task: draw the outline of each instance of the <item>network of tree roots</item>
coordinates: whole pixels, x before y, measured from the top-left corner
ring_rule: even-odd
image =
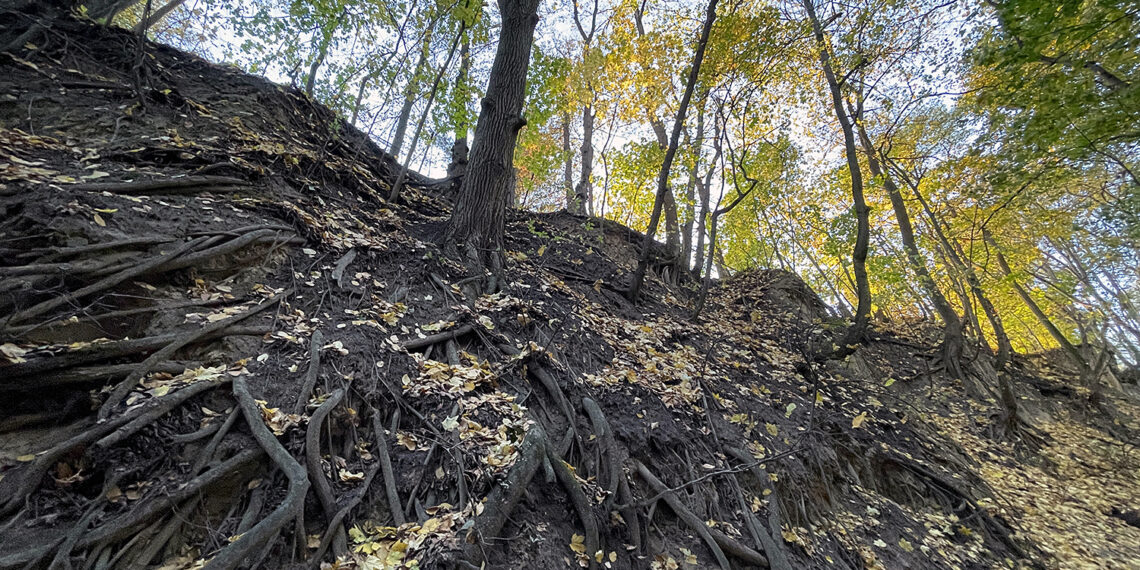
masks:
[[[700,318],[690,319],[691,287],[650,278],[638,306],[623,296],[638,254],[638,234],[612,223],[564,214],[513,213],[508,222],[507,262],[497,295],[478,295],[479,275],[441,253],[434,243],[450,212],[446,186],[413,174],[399,204],[384,201],[399,165],[366,138],[300,93],[162,46],[140,46],[132,33],[63,19],[41,32],[35,51],[0,55],[0,392],[0,568],[284,567],[471,568],[653,567],[896,568],[1051,566],[1061,556],[1019,525],[1019,509],[987,485],[981,452],[942,434],[952,421],[987,445],[1038,456],[1051,438],[1043,431],[1032,447],[987,436],[997,404],[962,387],[984,384],[988,352],[966,348],[967,383],[938,372],[937,328],[875,329],[872,339],[844,362],[814,360],[843,332],[814,293],[792,274],[754,270],[716,285]],[[1018,388],[1075,402],[1079,396],[1058,391],[1065,381],[1032,374],[1019,362]],[[1125,551],[1140,540],[1125,518],[1103,514]],[[1127,421],[1101,438],[1128,438]]]

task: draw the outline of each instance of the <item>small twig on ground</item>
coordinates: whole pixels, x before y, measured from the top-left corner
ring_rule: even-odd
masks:
[[[409,352],[442,342],[455,339],[471,332],[475,329],[473,324],[464,324],[454,329],[421,338],[409,340],[402,343],[402,347]]]

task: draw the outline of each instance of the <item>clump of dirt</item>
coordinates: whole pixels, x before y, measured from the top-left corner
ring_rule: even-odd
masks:
[[[173,568],[302,567],[421,568],[608,567],[934,568],[1079,565],[1082,559],[1125,565],[1140,547],[1140,530],[1128,524],[1137,462],[1126,440],[1137,426],[1096,423],[1077,392],[1019,362],[1018,389],[1051,415],[1037,427],[1051,436],[1043,450],[1015,453],[1015,442],[993,440],[986,427],[996,403],[963,397],[961,383],[932,369],[937,343],[931,327],[884,331],[844,362],[815,362],[833,340],[828,309],[796,275],[753,270],[715,285],[704,314],[691,319],[692,292],[651,276],[643,304],[624,299],[642,236],[612,222],[558,214],[513,213],[508,231],[507,282],[499,294],[472,296],[464,285],[478,278],[431,243],[450,212],[439,182],[414,174],[400,204],[383,200],[399,166],[363,135],[302,94],[160,45],[139,46],[131,33],[60,19],[45,27],[34,50],[0,55],[0,293],[0,387],[5,403],[0,463],[0,567]],[[1128,399],[1111,402],[1134,419]]]

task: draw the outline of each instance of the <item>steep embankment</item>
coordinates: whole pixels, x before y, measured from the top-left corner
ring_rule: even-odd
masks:
[[[1102,421],[1064,374],[1049,376],[1020,361],[1017,384],[1045,439],[1040,449],[996,441],[988,433],[995,407],[933,369],[934,343],[925,327],[886,331],[844,363],[810,364],[806,354],[831,342],[826,306],[794,275],[773,271],[747,272],[715,287],[711,305],[698,323],[688,319],[686,293],[651,280],[645,304],[632,307],[621,294],[636,256],[635,234],[615,224],[558,214],[516,214],[510,222],[508,284],[496,296],[464,296],[472,277],[431,243],[448,214],[448,204],[417,176],[402,205],[381,200],[397,167],[391,158],[304,95],[161,46],[147,45],[141,61],[132,35],[70,21],[54,23],[34,51],[0,55],[0,316],[0,430],[0,569],[30,566],[209,568],[310,566],[342,556],[339,567],[605,567],[950,568],[1006,567],[1021,561],[1044,567],[1129,567],[1140,549],[1134,502],[1138,486],[1129,402],[1113,399],[1120,425]]]

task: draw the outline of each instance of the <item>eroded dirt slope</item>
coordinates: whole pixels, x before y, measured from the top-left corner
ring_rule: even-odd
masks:
[[[651,280],[644,303],[634,307],[622,297],[636,254],[636,233],[614,224],[559,214],[515,214],[510,222],[507,284],[496,295],[470,295],[472,276],[431,242],[450,213],[441,185],[415,175],[400,205],[382,200],[399,166],[360,134],[299,93],[155,44],[146,46],[139,72],[136,40],[127,32],[58,21],[35,50],[0,55],[0,393],[0,567],[191,567],[534,568],[851,568],[1132,567],[1140,550],[1140,528],[1128,522],[1138,487],[1130,400],[1113,397],[1115,424],[1068,386],[1074,379],[1019,361],[1019,393],[1036,408],[1042,447],[995,440],[989,430],[996,407],[937,371],[934,329],[918,326],[876,331],[876,340],[844,363],[812,363],[809,354],[832,341],[827,308],[794,274],[755,270],[720,283],[700,320],[689,319],[690,292]]]

